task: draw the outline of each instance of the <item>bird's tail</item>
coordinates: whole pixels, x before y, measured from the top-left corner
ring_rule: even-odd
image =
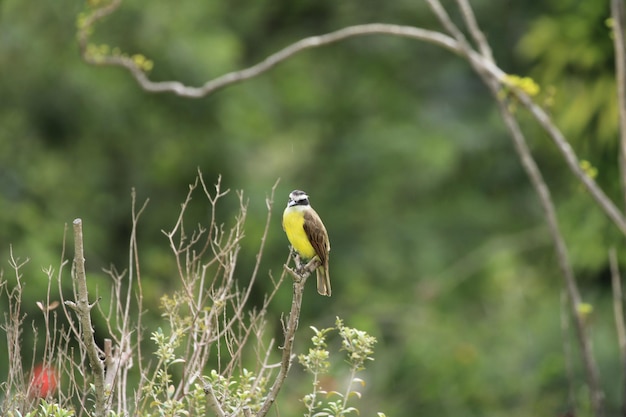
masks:
[[[326,265],[318,268],[316,272],[317,276],[317,290],[319,294],[331,297],[331,286],[329,274],[328,265]]]

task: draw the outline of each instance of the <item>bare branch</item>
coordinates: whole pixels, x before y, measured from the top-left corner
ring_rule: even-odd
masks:
[[[483,33],[480,29],[473,11],[468,0],[457,0],[457,3],[462,12],[463,17],[469,32],[472,37],[477,44],[481,53],[487,60],[494,61],[491,49]]]
[[[316,268],[312,266],[319,266],[319,261],[315,264],[311,264],[311,268],[308,268],[300,273],[296,273],[285,264],[285,269],[293,275],[293,295],[291,309],[289,315],[287,324],[284,330],[285,341],[282,347],[283,353],[282,353],[280,369],[278,374],[272,385],[264,402],[257,414],[257,417],[262,417],[266,416],[276,399],[279,392],[283,385],[288,372],[291,366],[294,355],[292,353],[295,334],[298,326],[304,289],[307,278]]]
[[[389,24],[366,24],[347,27],[327,34],[305,38],[290,45],[269,56],[259,63],[245,69],[228,73],[207,82],[199,87],[187,86],[178,81],[171,81],[155,82],[149,79],[145,72],[139,68],[132,58],[120,56],[100,56],[96,59],[90,58],[85,49],[82,50],[83,58],[90,64],[101,66],[115,66],[127,69],[143,89],[150,92],[159,93],[169,92],[186,98],[199,98],[204,97],[223,88],[258,76],[271,69],[282,62],[301,52],[341,41],[349,38],[366,35],[383,34],[424,40],[451,50],[456,49],[454,40],[447,36],[437,32],[414,27]]]

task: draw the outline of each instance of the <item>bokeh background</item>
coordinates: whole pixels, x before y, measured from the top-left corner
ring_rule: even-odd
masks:
[[[374,360],[362,376],[367,382],[360,415],[411,416],[560,415],[573,403],[584,411],[588,408],[582,369],[572,327],[563,326],[563,285],[539,206],[486,89],[464,60],[432,45],[386,36],[365,37],[302,53],[259,77],[197,100],[143,92],[124,70],[87,66],[79,57],[74,23],[85,4],[66,0],[33,4],[19,0],[1,0],[0,13],[0,265],[10,284],[9,250],[28,263],[24,268],[26,322],[40,319],[35,302],[44,299],[47,279],[41,268],[59,265],[65,225],[77,217],[83,218],[88,272],[91,286],[105,292],[109,284],[102,268],[126,266],[131,221],[130,190],[135,187],[139,201],[151,199],[138,229],[143,283],[156,307],[160,296],[178,285],[163,229],[172,228],[189,185],[201,169],[208,184],[221,175],[223,186],[244,192],[249,201],[246,235],[240,258],[240,280],[246,280],[254,263],[266,215],[265,198],[280,178],[262,271],[279,272],[288,252],[279,221],[290,190],[305,189],[330,232],[333,298],[318,297],[312,284],[306,295],[296,351],[304,351],[311,326],[331,326],[336,317],[379,338]],[[371,0],[279,0],[187,2],[125,0],[121,8],[98,27],[92,41],[146,56],[155,62],[150,78],[199,85],[223,73],[248,66],[300,38],[359,23],[382,22],[439,28],[426,4],[418,0],[375,1]],[[543,0],[472,1],[499,65],[508,73],[530,75],[543,87],[540,96],[580,156],[598,169],[598,182],[620,203],[617,163],[617,124],[612,41],[607,23],[609,8],[606,1]],[[607,249],[623,242],[565,166],[549,139],[520,111],[522,123],[555,198],[563,230],[585,301],[594,306],[589,324],[610,411],[619,409],[622,378],[611,310]],[[305,378],[294,367],[290,388],[283,396],[284,409],[297,409]],[[284,285],[271,307],[275,322],[289,306],[290,285]],[[192,210],[199,222],[208,220],[207,204],[199,199]],[[226,222],[238,207],[233,193],[220,214]],[[32,329],[26,326],[23,355],[30,360]],[[150,323],[158,325],[159,311],[148,311]],[[258,296],[270,288],[268,281],[259,280]],[[6,374],[7,364],[0,360],[0,379]]]

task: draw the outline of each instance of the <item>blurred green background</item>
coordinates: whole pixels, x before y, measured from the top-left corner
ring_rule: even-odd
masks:
[[[165,236],[160,231],[172,228],[188,187],[200,167],[209,184],[221,173],[225,187],[244,190],[249,202],[246,236],[240,260],[240,280],[248,280],[266,217],[265,198],[280,177],[262,271],[278,274],[287,255],[287,242],[279,223],[288,192],[296,188],[307,191],[330,232],[333,298],[318,297],[311,283],[306,295],[296,350],[304,351],[311,326],[331,326],[336,317],[379,338],[375,359],[362,377],[368,382],[360,415],[412,416],[559,415],[573,402],[585,412],[588,400],[573,328],[563,329],[562,281],[539,206],[486,88],[463,60],[433,46],[406,39],[380,36],[365,37],[302,53],[259,77],[198,100],[146,93],[121,69],[89,67],[79,58],[74,21],[85,5],[66,0],[33,4],[19,0],[1,0],[0,5],[0,259],[5,278],[15,281],[8,263],[10,244],[16,257],[31,259],[23,269],[27,323],[42,316],[34,302],[45,299],[45,266],[60,264],[64,226],[77,217],[83,218],[88,272],[92,286],[103,291],[109,284],[102,268],[127,266],[130,219],[130,189],[136,187],[139,202],[151,198],[138,230],[143,282],[155,306],[160,295],[178,284]],[[178,80],[191,85],[252,64],[295,40],[358,23],[382,22],[439,28],[431,12],[423,1],[325,0],[281,0],[186,2],[124,0],[121,8],[98,27],[92,41],[147,56],[156,63],[149,77],[155,80]],[[550,112],[579,154],[598,169],[598,181],[621,206],[617,165],[617,124],[612,40],[605,20],[609,17],[608,1],[549,0],[544,2],[482,0],[471,2],[500,65],[506,72],[531,76],[543,87],[540,99],[552,102]],[[589,323],[610,411],[619,409],[622,378],[611,310],[607,249],[623,242],[580,185],[575,182],[548,138],[520,111],[522,123],[552,191],[584,299],[595,307]],[[275,322],[289,306],[290,286],[285,284],[271,307]],[[300,392],[296,383],[283,397],[284,410],[297,410]],[[198,198],[193,209],[198,221],[207,222],[208,206]],[[232,194],[222,213],[225,222],[238,206]],[[31,355],[32,331],[26,325],[24,357]],[[149,311],[151,323],[159,323],[158,311]],[[259,280],[258,296],[271,286]],[[6,375],[6,361],[0,361],[0,379]],[[291,377],[306,379],[295,366]]]

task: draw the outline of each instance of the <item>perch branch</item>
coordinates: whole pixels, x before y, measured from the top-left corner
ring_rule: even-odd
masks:
[[[286,327],[284,327],[284,335],[285,339],[284,343],[279,372],[264,402],[256,415],[258,417],[265,417],[276,399],[279,392],[283,385],[288,372],[291,366],[294,355],[292,354],[295,335],[299,322],[299,318],[301,310],[302,298],[306,281],[308,277],[319,265],[319,261],[311,262],[308,265],[296,272],[286,264],[284,267],[293,277],[293,295],[291,308]],[[298,259],[295,264],[298,264]]]

